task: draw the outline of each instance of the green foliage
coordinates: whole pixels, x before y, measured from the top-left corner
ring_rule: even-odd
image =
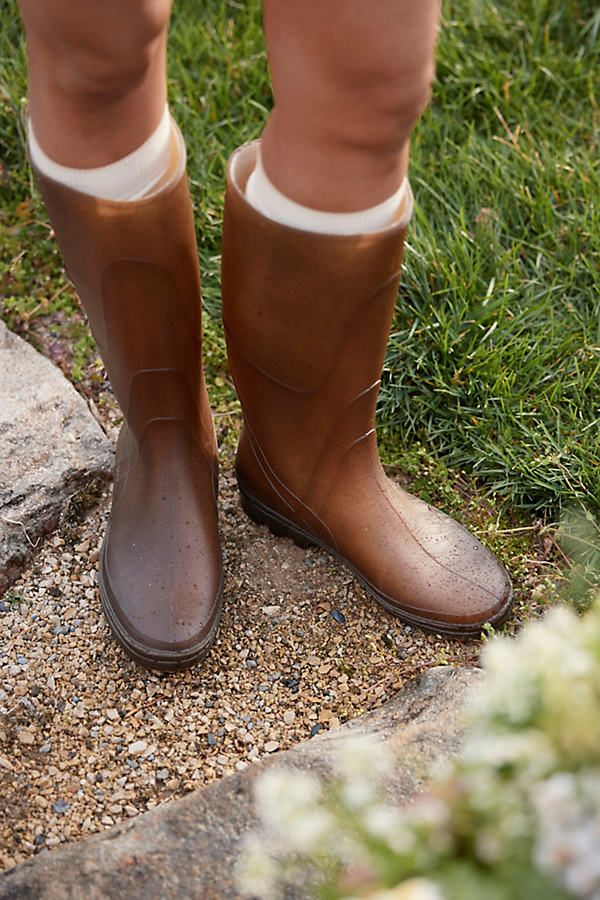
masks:
[[[534,871],[529,871],[522,866],[511,864],[500,866],[493,870],[482,867],[478,868],[465,861],[457,861],[447,867],[445,874],[445,897],[449,900],[474,900],[479,897],[488,900],[566,900],[570,895],[552,883],[550,879]]]
[[[568,598],[579,610],[588,610],[595,602],[600,605],[600,523],[589,512],[583,513],[577,509],[571,509],[565,516],[561,527],[562,543],[574,563],[568,585]]]

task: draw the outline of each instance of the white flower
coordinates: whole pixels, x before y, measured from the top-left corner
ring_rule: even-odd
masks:
[[[322,804],[320,782],[316,777],[304,772],[274,769],[266,772],[258,778],[255,787],[255,797],[258,812],[267,831],[268,837],[275,852],[281,847],[288,853],[310,854],[322,851],[335,825],[335,818]]]
[[[258,813],[264,824],[274,830],[287,829],[293,827],[298,817],[312,810],[320,800],[321,788],[319,780],[314,776],[305,772],[294,770],[270,769],[260,775],[255,784],[254,792]]]
[[[539,729],[558,755],[570,759],[572,764],[597,756],[600,746],[600,666],[598,636],[600,617],[597,610],[582,620],[571,610],[561,607],[551,611],[541,621],[530,624],[515,641],[504,638],[493,640],[484,650],[483,659],[487,677],[472,697],[471,712],[474,731],[492,737],[500,733],[528,727]]]
[[[472,845],[474,853],[460,857],[463,866],[496,865],[508,859],[522,859],[522,848],[533,847],[533,857],[522,864],[531,871],[536,867],[578,900],[600,900],[600,607],[581,619],[566,608],[551,612],[540,622],[527,626],[516,640],[496,639],[485,650],[486,677],[471,700],[471,721],[460,757],[448,763],[426,797],[403,810],[383,801],[381,782],[392,772],[395,761],[384,744],[372,736],[353,736],[341,741],[336,767],[338,776],[326,794],[315,776],[297,772],[268,771],[257,781],[256,798],[265,837],[250,847],[246,869],[254,892],[264,898],[273,896],[274,886],[296,883],[310,871],[334,872],[325,862],[373,873],[388,870],[390,851],[397,856],[398,871],[429,873],[455,859],[456,850]],[[441,900],[440,885],[423,878],[406,881],[394,888],[375,890],[368,900]],[[498,889],[502,888],[502,866],[498,866]]]
[[[371,735],[351,735],[341,741],[336,753],[335,767],[341,782],[339,789],[340,799],[351,810],[361,810],[377,802],[379,798],[379,783],[392,773],[394,765],[394,757],[383,743]]]
[[[414,833],[407,826],[406,816],[399,808],[384,804],[377,804],[366,809],[361,817],[361,823],[367,833],[372,836],[385,842],[390,849],[399,854],[406,854],[413,849],[415,841]]]
[[[461,758],[467,766],[490,770],[492,777],[495,770],[503,769],[509,766],[526,771],[529,778],[542,776],[552,770],[557,764],[556,754],[549,739],[538,729],[528,729],[519,732],[503,733],[483,733],[479,731],[466,740]]]
[[[336,771],[346,781],[360,780],[374,782],[387,776],[393,771],[395,761],[393,756],[383,742],[370,735],[351,735],[341,741],[336,754]]]
[[[596,770],[576,773],[558,773],[535,787],[532,793],[534,806],[538,817],[537,840],[535,850],[535,861],[540,869],[555,876],[574,896],[594,900],[600,897],[600,774]]]
[[[278,865],[271,855],[266,851],[263,840],[253,833],[252,835],[247,836],[242,847],[241,855],[236,872],[236,879],[241,892],[258,897],[262,900],[269,900],[276,897],[276,888],[279,871]]]
[[[355,778],[344,781],[341,785],[339,791],[341,800],[349,809],[356,810],[363,809],[377,802],[378,796],[375,787],[371,781],[365,778]]]
[[[501,716],[507,719],[510,723],[517,724],[529,722],[537,707],[539,694],[537,681],[527,669],[522,658],[515,650],[515,644],[504,638],[496,638],[483,649],[482,658],[488,677],[475,688],[470,697],[469,710],[472,720],[478,725],[492,720],[496,716]]]
[[[475,837],[475,847],[478,858],[487,865],[492,865],[501,861],[504,855],[505,848],[503,842],[498,834],[490,829],[479,829]]]
[[[441,800],[433,796],[427,796],[417,802],[415,809],[419,822],[427,824],[430,828],[443,828],[448,825],[451,813],[447,805]]]
[[[439,885],[429,879],[419,878],[413,878],[391,889],[387,890],[379,891],[368,896],[367,900],[444,900],[444,896]]]
[[[327,850],[335,831],[336,824],[334,816],[324,808],[316,808],[312,810],[306,810],[296,817],[286,836],[286,842],[289,850],[300,854],[320,854]]]

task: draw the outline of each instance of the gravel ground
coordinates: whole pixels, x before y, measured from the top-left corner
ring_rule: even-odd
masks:
[[[449,641],[406,626],[368,599],[355,581],[319,550],[302,550],[249,521],[241,511],[230,467],[221,475],[221,523],[226,559],[225,611],[218,642],[207,660],[195,669],[174,676],[142,671],[126,658],[110,636],[101,612],[95,581],[99,547],[108,509],[108,498],[78,526],[69,524],[47,541],[36,562],[0,602],[3,637],[0,652],[0,868],[8,868],[35,853],[109,827],[273,753],[379,705],[421,669],[444,663],[474,664],[480,648],[479,640]]]
[[[99,608],[96,585],[98,551],[108,507],[107,500],[81,526],[78,533],[57,534],[48,541],[35,566],[26,572],[0,606],[4,637],[0,657],[0,793],[8,802],[0,812],[0,864],[7,868],[40,849],[95,832],[245,766],[253,760],[339,724],[386,700],[410,676],[421,668],[456,658],[456,644],[409,628],[368,600],[354,580],[318,550],[305,551],[250,522],[240,510],[231,471],[222,477],[221,506],[226,563],[225,611],[219,639],[208,660],[195,669],[175,676],[143,672],[128,660],[110,637]],[[461,661],[476,655],[478,642],[460,644]]]

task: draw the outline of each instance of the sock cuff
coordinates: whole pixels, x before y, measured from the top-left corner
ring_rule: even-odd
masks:
[[[119,201],[134,201],[148,194],[161,179],[170,166],[171,158],[171,137],[173,124],[167,105],[156,129],[142,145],[124,157],[106,166],[84,169],[67,167],[54,162],[42,149],[35,135],[31,119],[28,120],[28,137],[29,151],[32,162],[43,175],[76,191],[103,199]]]
[[[413,195],[407,178],[405,178],[397,191],[390,197],[381,203],[368,209],[346,213],[331,212],[310,208],[297,203],[284,195],[270,180],[263,166],[259,149],[256,165],[248,180],[245,193],[249,203],[266,216],[282,224],[303,230],[326,234],[351,235],[377,232],[392,226],[405,226],[411,218],[413,207]]]

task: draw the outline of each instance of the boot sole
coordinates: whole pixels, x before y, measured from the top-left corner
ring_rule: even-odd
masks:
[[[462,625],[425,619],[415,615],[395,605],[373,585],[369,582],[355,566],[323,541],[265,505],[248,490],[241,479],[237,476],[242,507],[249,518],[258,524],[267,526],[273,535],[291,538],[300,548],[318,547],[322,549],[349,570],[371,597],[385,609],[407,623],[427,631],[454,637],[466,637],[480,634],[485,624],[496,627],[501,625],[508,619],[514,600],[512,583],[506,604],[492,618],[480,623]]]
[[[166,672],[176,672],[190,667],[204,660],[214,644],[220,624],[222,613],[223,584],[221,583],[217,596],[218,612],[210,632],[195,646],[181,650],[160,650],[144,645],[128,634],[114,612],[110,599],[111,593],[107,587],[104,575],[106,546],[106,536],[103,543],[98,574],[99,591],[103,610],[113,636],[131,659],[138,664],[146,668]]]

